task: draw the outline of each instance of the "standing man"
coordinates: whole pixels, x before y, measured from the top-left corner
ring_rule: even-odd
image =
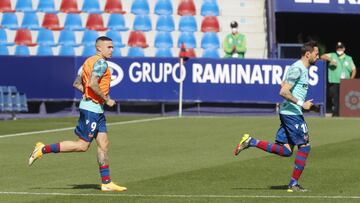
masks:
[[[305,43],[301,49],[301,59],[297,61],[289,68],[281,85],[280,94],[284,99],[283,103],[280,106],[280,118],[281,124],[276,136],[275,143],[270,143],[266,141],[258,140],[245,133],[234,151],[235,157],[243,150],[250,147],[255,147],[263,150],[269,153],[273,153],[281,156],[288,157],[292,155],[295,144],[298,148],[295,160],[295,164],[290,181],[288,185],[288,192],[300,191],[303,192],[308,191],[299,185],[298,181],[304,169],[306,161],[310,151],[308,128],[302,113],[302,109],[309,110],[313,104],[312,100],[306,100],[305,101],[308,89],[308,68],[315,63],[319,56],[319,50],[315,41],[312,41]]]
[[[64,141],[57,143],[46,145],[40,142],[36,144],[35,148],[31,154],[29,160],[29,165],[32,165],[34,161],[40,158],[45,154],[49,153],[70,152],[84,152],[88,150],[93,139],[95,139],[97,144],[97,157],[101,179],[102,180],[101,189],[103,191],[124,191],[128,188],[117,185],[111,181],[109,169],[109,162],[108,153],[109,143],[104,112],[104,106],[105,104],[111,107],[115,105],[115,101],[109,98],[109,93],[111,78],[110,70],[106,61],[112,56],[113,48],[112,39],[102,36],[97,39],[95,44],[96,48],[96,55],[90,57],[84,62],[81,75],[78,75],[74,83],[74,87],[83,93],[83,98],[80,103],[80,117],[77,125],[74,131],[79,138],[77,141]]]
[[[341,79],[354,79],[356,75],[356,68],[351,56],[345,54],[345,46],[342,42],[338,42],[336,46],[336,52],[328,53],[322,55],[321,58],[329,63],[328,68],[328,94],[331,99],[332,106],[333,116],[339,116],[339,99],[340,83]]]
[[[244,58],[245,53],[247,49],[246,46],[246,40],[245,35],[239,33],[238,30],[238,24],[236,21],[232,21],[230,25],[231,29],[231,33],[229,34],[225,37],[223,45],[225,54],[224,58],[230,58],[235,57],[240,58]]]

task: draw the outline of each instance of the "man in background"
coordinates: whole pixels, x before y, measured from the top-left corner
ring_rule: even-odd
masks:
[[[224,58],[233,58],[231,57],[238,58],[244,58],[247,49],[246,46],[246,40],[245,35],[239,33],[238,30],[238,24],[236,21],[232,21],[230,25],[231,29],[231,33],[229,34],[225,37],[223,45],[225,54]]]

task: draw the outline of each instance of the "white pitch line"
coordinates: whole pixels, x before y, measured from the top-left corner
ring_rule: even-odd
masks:
[[[163,194],[164,195],[158,194],[121,194],[85,194],[77,193],[79,194],[73,193],[48,193],[26,192],[10,192],[0,191],[0,195],[23,195],[46,196],[82,196],[97,197],[95,196],[104,197],[148,197],[171,198],[234,198],[232,199],[241,198],[276,199],[284,198],[291,199],[360,199],[360,196],[302,196],[296,195],[298,196],[278,195],[192,195],[172,194],[174,195],[168,194],[169,195]]]
[[[37,131],[18,133],[12,134],[0,135],[0,139],[2,138],[15,137],[28,135],[39,134],[43,134],[48,133],[65,131],[69,130],[73,130],[75,129],[75,125],[74,127],[61,128],[48,130]],[[130,124],[139,123],[145,122],[162,120],[174,118],[178,118],[176,117],[155,117],[157,118],[143,119],[127,121],[123,121],[111,123],[108,123],[107,126],[120,125]]]

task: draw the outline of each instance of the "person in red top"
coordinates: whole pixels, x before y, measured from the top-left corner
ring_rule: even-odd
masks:
[[[90,57],[85,61],[80,75],[78,75],[74,82],[74,87],[83,93],[83,98],[80,103],[80,117],[78,121],[78,124],[75,129],[75,134],[80,138],[75,141],[63,141],[58,143],[47,145],[40,142],[36,143],[35,148],[31,154],[29,160],[29,165],[32,165],[34,161],[40,158],[45,154],[49,153],[70,152],[84,152],[88,150],[93,139],[95,139],[97,144],[97,156],[102,183],[101,188],[102,191],[124,191],[128,189],[126,187],[120,186],[111,181],[110,175],[108,154],[109,142],[107,132],[105,116],[103,106],[107,105],[111,107],[115,105],[115,101],[109,97],[109,93],[111,78],[110,70],[106,61],[107,59],[111,58],[113,50],[113,44],[110,38],[104,36],[97,38],[95,45],[97,51],[96,55]]]

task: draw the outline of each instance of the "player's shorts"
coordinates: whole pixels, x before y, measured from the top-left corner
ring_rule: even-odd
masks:
[[[97,137],[98,132],[107,132],[105,115],[102,113],[96,113],[82,109],[80,109],[80,115],[77,126],[76,127],[74,131],[77,136],[83,140],[87,142],[92,142],[93,139]]]
[[[280,118],[281,124],[276,136],[276,142],[286,144],[296,145],[300,145],[309,143],[309,141],[308,128],[303,116],[301,115],[287,115],[279,114]]]

